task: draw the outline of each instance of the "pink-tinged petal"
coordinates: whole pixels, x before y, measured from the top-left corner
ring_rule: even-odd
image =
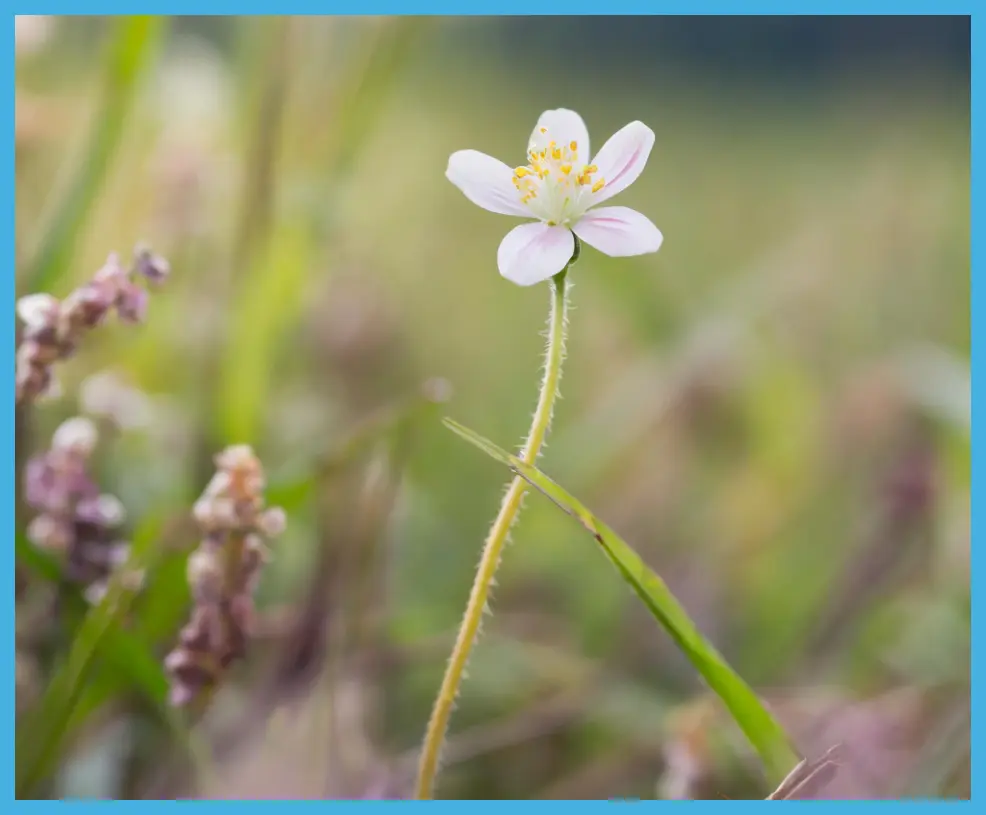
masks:
[[[506,235],[498,249],[498,267],[502,276],[520,286],[529,286],[551,278],[566,266],[574,253],[574,237],[568,227],[552,226],[539,222],[518,226]]]
[[[565,109],[557,109],[544,112],[540,117],[531,137],[531,143],[539,150],[545,147],[553,140],[558,146],[567,145],[576,142],[579,159],[587,163],[591,155],[588,131],[583,120],[576,112]]]
[[[663,242],[663,235],[648,218],[633,209],[616,206],[592,210],[582,217],[573,227],[573,231],[581,240],[613,258],[638,255],[656,252]]]
[[[530,217],[530,213],[520,199],[520,194],[513,184],[513,170],[501,161],[475,150],[466,150],[453,153],[449,160],[446,177],[465,194],[468,199],[479,206],[494,213],[524,217]]]
[[[628,187],[638,178],[646,164],[655,140],[655,135],[651,129],[638,120],[627,125],[615,134],[606,142],[592,162],[598,169],[592,178],[604,180],[604,186],[592,196],[594,204],[607,200]]]

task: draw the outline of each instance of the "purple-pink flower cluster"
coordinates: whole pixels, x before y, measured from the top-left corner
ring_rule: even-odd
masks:
[[[105,264],[92,279],[60,301],[51,295],[42,293],[25,296],[17,302],[17,312],[24,324],[22,337],[17,352],[16,379],[16,398],[18,403],[35,399],[56,390],[52,369],[55,363],[67,359],[74,354],[83,335],[103,322],[113,310],[123,322],[135,323],[142,321],[146,313],[148,296],[147,290],[138,284],[136,278],[141,277],[155,284],[163,281],[169,273],[168,261],[139,246],[129,268],[124,266],[117,254],[111,254]]]
[[[102,493],[89,472],[89,461],[97,441],[97,430],[89,419],[77,417],[66,421],[55,431],[50,449],[26,462],[24,478],[24,501],[38,512],[27,529],[28,538],[39,547],[59,555],[63,561],[65,578],[81,586],[90,602],[96,602],[103,596],[111,573],[128,560],[129,544],[119,536],[125,513],[116,496]]]
[[[180,633],[179,643],[164,661],[172,682],[170,698],[173,705],[183,707],[215,687],[227,669],[245,654],[254,612],[254,593],[267,553],[265,542],[283,532],[286,521],[283,509],[264,507],[265,480],[262,466],[249,446],[230,446],[216,457],[217,472],[194,507],[194,516],[204,536],[199,546],[188,558],[187,572],[194,605],[191,618]]]

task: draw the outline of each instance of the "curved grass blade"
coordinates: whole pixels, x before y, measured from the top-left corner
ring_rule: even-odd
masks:
[[[733,670],[719,653],[703,636],[665,584],[613,530],[597,518],[576,499],[534,467],[526,464],[476,433],[448,418],[443,423],[455,433],[516,473],[579,522],[595,539],[605,555],[691,662],[712,690],[716,693],[762,760],[769,783],[779,785],[800,761],[784,731],[753,691]]]
[[[33,259],[25,274],[24,285],[28,291],[53,290],[67,267],[78,237],[100,191],[117,148],[142,76],[155,57],[167,26],[168,18],[159,16],[123,16],[114,20],[106,68],[104,98],[84,152],[65,193],[42,228],[41,239]]]

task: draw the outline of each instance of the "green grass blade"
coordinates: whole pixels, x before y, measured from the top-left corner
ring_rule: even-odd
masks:
[[[244,206],[239,222],[232,260],[239,290],[234,304],[230,338],[219,361],[213,417],[217,425],[214,435],[224,443],[256,443],[263,430],[273,374],[280,354],[306,303],[305,297],[321,222],[317,217],[309,219],[291,211],[275,212],[273,206],[280,130],[285,129],[283,100],[291,81],[292,62],[288,58],[293,44],[287,24],[269,25],[267,88],[262,89],[256,104],[256,142],[251,151],[256,155],[245,183]],[[344,84],[344,90],[337,102],[336,125],[329,134],[325,157],[324,197],[331,200],[333,189],[352,165],[382,113],[402,63],[428,18],[398,18],[379,22]]]
[[[168,689],[168,682],[160,662],[146,645],[130,632],[119,626],[112,626],[107,631],[104,643],[104,654],[113,671],[117,686],[134,687],[154,706],[165,703]],[[76,630],[90,608],[78,588],[65,582],[61,564],[47,552],[37,547],[19,533],[15,539],[17,562],[26,566],[38,577],[50,582],[62,585],[66,591],[62,594],[69,630]]]
[[[334,181],[352,168],[365,141],[377,122],[394,85],[401,77],[401,68],[409,55],[433,21],[427,16],[399,16],[378,20],[362,44],[362,52],[357,56],[338,96],[334,101],[334,109],[342,112],[337,127],[327,134],[324,147],[325,165],[329,170],[329,178]]]
[[[799,759],[782,727],[767,710],[752,689],[738,676],[717,651],[703,636],[665,584],[613,530],[597,518],[580,502],[534,467],[526,464],[486,439],[452,420],[446,419],[444,425],[494,459],[508,467],[573,517],[593,536],[606,556],[688,658],[712,690],[716,693],[760,756],[770,784],[779,785],[798,763]]]
[[[65,660],[57,670],[38,703],[18,725],[15,740],[15,758],[16,798],[27,798],[47,776],[69,729],[68,725],[84,692],[97,656],[107,643],[118,662],[127,659],[139,683],[145,680],[149,662],[142,656],[134,663],[135,648],[141,648],[139,641],[126,637],[122,624],[137,593],[117,576],[113,579],[103,600],[88,611],[77,630]],[[135,533],[132,553],[127,568],[151,569],[157,554],[154,545],[158,539],[161,525],[158,519],[151,518]],[[155,677],[150,687],[155,698],[159,695],[160,678]]]
[[[58,731],[50,748],[41,754],[41,765],[35,775],[39,778],[46,778],[58,756],[60,747],[85,725],[91,715],[112,699],[135,690],[168,731],[194,760],[193,765],[199,774],[207,773],[212,763],[207,748],[170,705],[168,699],[169,683],[162,663],[145,640],[121,625],[119,621],[112,621],[106,628],[98,646],[99,655],[105,663],[105,670],[95,674],[85,673],[90,680],[78,694],[69,692],[74,701],[64,724]],[[77,632],[90,607],[76,587],[65,583],[61,566],[57,559],[32,544],[25,536],[18,534],[15,539],[17,562],[31,569],[37,577],[65,586],[64,599],[69,629]],[[45,726],[41,718],[46,705],[51,705],[51,696],[45,695],[38,706],[27,712],[32,727]],[[25,729],[18,738],[24,739],[29,730]]]
[[[24,285],[28,291],[53,290],[67,267],[82,229],[91,213],[117,149],[142,76],[155,57],[167,26],[167,18],[159,16],[122,16],[113,20],[106,68],[104,97],[101,108],[97,113],[87,147],[80,159],[63,198],[55,206],[43,228],[35,255],[25,274]]]

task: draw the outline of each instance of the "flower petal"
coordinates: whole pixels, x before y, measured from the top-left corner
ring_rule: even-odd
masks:
[[[581,240],[612,257],[624,257],[656,252],[663,242],[663,235],[648,218],[633,209],[616,206],[592,210],[582,217],[573,227],[573,231]]]
[[[16,313],[28,327],[41,328],[48,324],[59,311],[59,301],[51,295],[44,293],[36,293],[23,296],[16,302]]]
[[[486,210],[500,214],[530,217],[530,213],[520,200],[520,195],[512,182],[513,170],[501,161],[475,150],[464,150],[451,154],[445,176],[462,191],[469,200]]]
[[[600,203],[608,199],[630,186],[640,175],[647,161],[655,140],[655,135],[651,129],[638,120],[627,125],[615,134],[606,142],[592,162],[598,169],[594,177],[604,181],[604,185],[593,197],[593,203]]]
[[[560,145],[567,145],[574,141],[577,145],[577,150],[580,160],[587,162],[591,156],[588,130],[581,117],[576,112],[565,109],[544,111],[540,117],[531,137],[531,143],[538,149],[544,148],[551,140]]]
[[[513,229],[505,236],[498,249],[498,267],[502,276],[518,285],[527,286],[549,279],[563,269],[572,257],[574,250],[574,237],[568,227],[552,226],[539,222],[521,225]]]

